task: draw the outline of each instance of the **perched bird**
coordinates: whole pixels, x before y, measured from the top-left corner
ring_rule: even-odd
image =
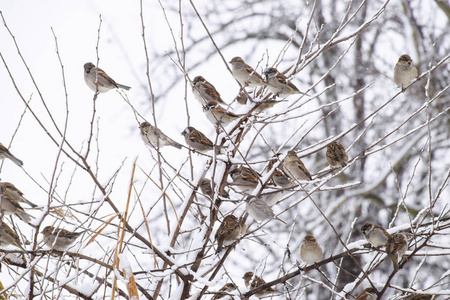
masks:
[[[252,67],[245,63],[241,57],[235,57],[229,62],[232,66],[232,74],[240,84],[244,87],[246,86],[251,87],[256,87],[262,85],[268,85],[264,81],[260,74],[257,73]]]
[[[96,68],[94,64],[90,62],[84,64],[84,78],[86,83],[91,90],[96,91],[98,86],[98,93],[106,92],[112,89],[119,88],[129,90],[131,87],[120,84],[117,83],[100,68]]]
[[[384,246],[387,245],[388,241],[391,237],[391,236],[383,227],[367,222],[361,227],[361,231],[364,235],[367,241],[374,247]]]
[[[310,235],[305,236],[305,237],[301,246],[300,252],[300,256],[302,260],[308,264],[314,264],[322,260],[323,255],[323,251],[314,236]]]
[[[256,275],[255,276],[253,272],[246,272],[243,277],[246,287],[250,290],[252,290],[262,285],[266,284],[266,282],[260,277]],[[259,298],[266,295],[272,294],[277,292],[276,290],[270,287],[269,287],[255,294],[258,298]]]
[[[80,235],[86,231],[78,232],[74,232],[63,229],[58,229],[52,226],[46,226],[41,232],[44,237],[43,242],[49,247],[56,250],[63,251],[67,250],[76,240]]]
[[[6,158],[10,159],[12,161],[19,166],[22,166],[23,164],[23,162],[19,159],[14,156],[4,145],[0,143],[0,159],[2,159],[2,160]]]
[[[298,180],[310,181],[312,179],[311,175],[301,160],[293,150],[289,150],[287,154],[283,161],[283,170],[288,174],[292,176]]]
[[[25,198],[24,197],[22,192],[11,183],[7,182],[1,182],[0,185],[0,195],[6,194],[8,195],[18,202],[26,203],[27,204],[33,207],[37,207],[38,206]]]
[[[203,110],[208,120],[214,125],[218,124],[219,123],[225,126],[244,115],[238,115],[228,111],[226,109],[219,105],[217,101],[209,101],[206,106],[204,106]]]
[[[348,161],[348,156],[346,152],[344,147],[339,143],[335,141],[327,145],[326,158],[327,161],[332,168],[344,167],[347,165]]]
[[[206,80],[206,79],[201,76],[198,76],[194,78],[193,83],[192,90],[195,97],[199,102],[202,106],[204,106],[210,101],[216,101],[216,102],[224,105],[228,105],[221,97],[220,95],[213,85]]]
[[[213,199],[213,195],[214,195],[212,187],[212,183],[210,179],[203,179],[200,185],[200,188],[203,194],[211,199]],[[225,198],[229,198],[230,197],[227,191],[224,190],[221,196]]]
[[[174,141],[164,134],[160,129],[153,126],[150,123],[146,122],[141,122],[139,128],[140,126],[140,134],[142,139],[146,144],[151,146],[155,148],[157,147],[157,142],[159,139],[159,147],[161,148],[165,146],[172,146],[176,148],[181,149],[182,147],[180,144]]]
[[[284,221],[275,216],[275,215],[271,207],[260,197],[248,196],[245,201],[246,201],[246,210],[251,217],[255,220],[259,222],[275,218],[276,219],[286,224]]]
[[[199,152],[204,153],[208,151],[213,150],[214,146],[213,142],[206,137],[203,133],[193,127],[189,126],[182,132],[182,133],[188,146]]]
[[[236,285],[232,283],[228,283],[226,284],[210,299],[215,300],[220,299],[227,295],[231,292],[237,289]]]
[[[403,257],[406,252],[408,248],[408,238],[406,234],[404,233],[395,233],[389,238],[386,247],[386,252],[391,260],[393,264],[394,270],[397,271],[399,267],[398,264],[399,260]]]
[[[259,180],[260,174],[257,172],[249,168],[244,166],[239,166],[241,167],[235,167],[230,171],[230,175],[234,183],[241,191],[246,193],[250,193],[255,189],[259,182]]]
[[[275,184],[283,188],[287,188],[291,187],[295,185],[295,183],[294,179],[287,174],[284,170],[278,167],[273,171],[272,175],[272,179]],[[278,161],[275,157],[274,159],[270,160],[267,169],[268,172],[272,169],[273,165]]]
[[[218,244],[216,254],[220,253],[222,249],[225,242],[234,241],[239,235],[241,233],[242,227],[240,220],[233,215],[227,215],[218,229],[215,235],[215,239]]]
[[[264,73],[267,82],[270,90],[274,96],[277,96],[283,98],[293,94],[297,94],[308,95],[298,90],[298,89],[294,84],[288,81],[286,76],[278,71],[276,68],[271,67],[267,69]]]
[[[1,220],[0,223],[0,245],[12,245],[24,250],[21,241],[19,237],[6,223]]]
[[[406,86],[410,84],[410,83],[413,79],[418,77],[418,72],[417,68],[413,65],[412,64],[412,60],[410,56],[406,54],[404,54],[400,56],[400,57],[394,68],[394,81],[397,85],[403,89]]]
[[[370,287],[365,289],[362,292],[356,296],[355,300],[376,300],[377,298],[377,292],[374,288]]]
[[[2,213],[2,214],[9,215],[15,215],[25,222],[28,223],[35,218],[24,211],[24,210],[18,201],[14,199],[14,198],[11,194],[7,193],[2,193],[0,196],[0,205]]]

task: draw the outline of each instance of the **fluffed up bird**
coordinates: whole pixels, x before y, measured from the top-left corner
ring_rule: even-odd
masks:
[[[241,57],[235,57],[229,62],[232,66],[232,73],[235,78],[243,87],[247,86],[252,88],[263,85],[268,85],[264,81],[260,74],[255,71],[252,67],[245,63]]]
[[[361,227],[361,231],[364,235],[367,241],[374,247],[384,246],[387,245],[388,241],[391,237],[391,235],[382,227],[378,225],[373,224],[369,222],[367,222]]]
[[[98,92],[103,93],[101,92],[106,92],[112,89],[119,88],[126,90],[129,90],[131,87],[117,83],[100,68],[96,68],[94,64],[89,62],[84,65],[84,78],[86,83],[91,90],[96,91],[98,87]]]
[[[0,195],[6,194],[10,196],[15,200],[18,202],[26,203],[32,207],[36,207],[38,206],[25,198],[24,197],[22,192],[11,183],[7,182],[1,182],[0,185]]]
[[[16,165],[21,166],[23,165],[23,162],[12,154],[11,153],[4,145],[0,143],[0,159],[4,159],[7,158],[14,162]]]
[[[251,193],[257,186],[259,182],[260,174],[257,172],[245,166],[242,166],[238,167],[231,168],[230,175],[234,183],[242,192],[247,193]]]
[[[185,128],[185,129],[182,133],[188,146],[197,151],[203,153],[213,150],[214,146],[213,142],[209,139],[201,132],[193,127],[189,126]]]
[[[370,287],[365,289],[362,292],[356,296],[355,300],[376,300],[377,298],[377,292],[374,288]]]
[[[314,264],[322,260],[323,255],[323,251],[319,244],[313,235],[306,235],[301,246],[300,253],[301,260],[308,264]]]
[[[193,81],[192,84],[192,90],[195,97],[203,107],[204,106],[210,101],[216,101],[216,102],[224,105],[228,105],[221,97],[220,95],[213,85],[206,80],[206,79],[201,76],[196,76]]]
[[[348,162],[348,156],[345,149],[341,144],[336,141],[334,141],[327,145],[326,155],[326,159],[331,168],[341,168],[346,166]]]
[[[238,115],[231,112],[219,105],[217,101],[209,101],[203,109],[204,112],[207,119],[214,125],[220,124],[224,126],[245,115]]]
[[[46,245],[51,248],[60,251],[64,251],[68,249],[76,240],[80,235],[86,231],[78,232],[74,232],[63,229],[56,228],[53,226],[46,226],[41,232],[44,236],[43,240]]]
[[[286,224],[284,221],[275,216],[275,215],[272,209],[261,197],[249,196],[248,196],[245,201],[246,201],[246,210],[251,217],[255,220],[259,222],[275,218],[276,219]]]
[[[146,144],[155,148],[157,147],[159,140],[159,147],[161,148],[165,146],[172,146],[176,148],[181,149],[182,147],[180,144],[174,141],[164,134],[160,129],[155,127],[149,123],[145,121],[141,123],[140,124],[140,134],[142,139]]]
[[[231,242],[237,239],[242,230],[243,225],[239,219],[233,215],[227,215],[223,220],[217,231],[215,235],[215,239],[218,244],[216,254],[220,253],[223,247],[225,242]]]
[[[407,234],[403,233],[395,233],[389,238],[386,247],[386,251],[393,264],[393,267],[396,272],[399,268],[398,264],[399,260],[404,256],[408,248],[408,239]]]
[[[264,73],[265,78],[267,83],[270,90],[274,96],[284,98],[290,95],[297,94],[308,95],[300,91],[292,82],[288,81],[286,76],[278,71],[276,68],[271,67],[267,69]]]
[[[252,290],[256,288],[265,284],[267,283],[260,277],[256,275],[252,272],[246,272],[243,277],[245,284],[246,287],[250,290]],[[277,293],[278,292],[274,289],[270,287],[267,288],[255,294],[258,298],[275,293]]]
[[[311,175],[301,160],[293,150],[289,150],[287,154],[283,161],[283,170],[288,174],[292,176],[298,180],[310,181],[312,179]]]
[[[30,224],[31,220],[35,218],[34,217],[24,211],[24,210],[18,201],[14,199],[13,195],[12,195],[8,193],[2,193],[0,196],[0,205],[2,213],[6,215],[15,215],[21,219],[23,221]]]
[[[228,283],[226,284],[210,299],[215,300],[220,299],[227,295],[231,292],[237,289],[236,285],[232,283]]]
[[[412,60],[410,56],[406,54],[404,54],[400,56],[400,57],[394,68],[394,82],[402,89],[411,83],[412,80],[418,77],[418,72],[417,68],[413,65],[412,64]]]

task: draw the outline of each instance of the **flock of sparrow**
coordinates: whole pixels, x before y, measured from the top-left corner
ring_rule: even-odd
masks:
[[[267,85],[274,98],[256,102],[252,112],[259,113],[285,100],[275,100],[295,94],[305,95],[282,73],[272,67],[265,70],[264,78],[238,56],[229,61],[232,66],[232,74],[243,88],[248,87],[253,88]],[[1,182],[1,211],[0,244],[8,244],[24,249],[18,235],[3,220],[3,215],[14,215],[29,225],[33,217],[24,210],[21,203],[36,207],[33,203],[26,199],[21,191],[9,182]],[[212,124],[221,128],[244,116],[229,111],[229,106],[221,97],[213,85],[201,76],[196,76],[192,83],[192,92],[203,108],[206,117]],[[280,162],[276,156],[271,160],[266,169],[272,173],[272,180],[275,185],[284,188],[292,187],[300,181],[312,181],[312,176],[294,150],[290,150]],[[365,223],[361,230],[368,242],[375,248],[386,246],[386,252],[392,261],[395,270],[398,270],[398,262],[405,254],[410,236],[406,233],[398,233],[391,235],[379,225]],[[84,79],[89,88],[97,93],[101,93],[118,88],[129,90],[129,86],[118,84],[101,69],[87,62],[84,66]],[[224,245],[233,243],[238,237],[246,232],[247,228],[244,221],[232,215],[225,216],[215,235],[218,253],[223,249]],[[73,232],[47,225],[42,231],[44,243],[52,249],[63,251],[68,249],[83,232]],[[261,175],[247,166],[241,165],[232,167],[229,174],[235,186],[244,194],[251,194],[259,184]],[[181,150],[183,146],[171,139],[159,129],[145,121],[139,124],[141,137],[146,144],[157,149],[166,146],[172,146]],[[246,196],[246,210],[251,217],[259,222],[276,218],[271,206],[275,201],[259,196]],[[405,54],[400,57],[394,69],[394,82],[403,89],[418,76],[418,71],[412,64],[411,58]],[[190,125],[182,133],[188,146],[193,150],[203,154],[218,148],[207,136]],[[323,250],[313,235],[306,235],[300,248],[300,258],[307,264],[315,264],[323,259]],[[326,159],[332,169],[345,167],[348,162],[348,156],[343,146],[337,140],[327,144]],[[248,271],[243,278],[248,289],[253,289],[265,283],[263,279]],[[200,188],[203,194],[212,199],[214,195],[212,181],[204,178],[200,183]],[[4,146],[0,143],[0,159],[8,158],[19,166],[24,164],[17,158]],[[367,288],[355,299],[377,299],[377,291],[373,288]],[[227,283],[212,299],[218,299],[237,288],[234,283]],[[270,287],[256,294],[259,297],[278,292]],[[248,96],[244,100],[238,98],[238,102],[246,104]],[[220,197],[230,197],[224,190]]]

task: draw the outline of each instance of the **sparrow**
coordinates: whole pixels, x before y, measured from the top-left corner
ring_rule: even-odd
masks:
[[[287,154],[283,161],[283,170],[288,174],[292,176],[298,180],[310,181],[312,179],[311,175],[301,160],[293,150],[289,150]]]
[[[17,158],[13,155],[11,153],[4,145],[0,143],[0,159],[2,159],[2,160],[6,158],[10,159],[12,161],[19,166],[22,166],[23,164],[23,162],[19,159]]]
[[[346,152],[344,147],[339,143],[336,141],[333,142],[327,145],[326,158],[327,161],[329,165],[333,168],[345,167],[347,165],[348,161],[348,156]]]
[[[213,199],[213,195],[214,195],[212,187],[212,183],[210,179],[203,179],[200,185],[200,188],[203,194],[211,199]],[[228,193],[224,190],[221,196],[225,198],[229,198],[230,197]]]
[[[214,125],[218,124],[219,123],[225,126],[244,115],[238,115],[228,111],[226,109],[219,105],[217,101],[212,100],[207,103],[206,106],[204,106],[203,110],[208,120]]]
[[[408,238],[406,234],[404,233],[395,233],[389,238],[386,247],[386,252],[391,260],[393,264],[394,270],[397,271],[399,267],[398,265],[398,261],[403,257],[406,252],[408,248]]]
[[[96,91],[98,86],[98,93],[106,92],[112,89],[119,88],[129,90],[131,87],[120,84],[117,83],[100,68],[96,68],[94,64],[89,62],[84,65],[84,78],[86,83],[91,90]]]
[[[186,142],[190,147],[199,152],[204,153],[208,151],[213,150],[214,146],[213,142],[207,138],[204,134],[193,127],[189,126],[181,133],[184,137]]]
[[[322,260],[323,255],[323,251],[314,236],[310,235],[305,236],[305,237],[301,246],[300,252],[300,256],[302,260],[308,264],[314,264]]]
[[[199,102],[202,106],[204,106],[210,101],[215,101],[219,103],[224,105],[228,105],[221,97],[217,90],[216,90],[214,86],[201,76],[198,76],[194,78],[192,85],[192,90],[195,97]]]
[[[397,85],[403,89],[406,86],[410,84],[410,83],[413,79],[418,77],[418,72],[417,68],[413,65],[412,64],[412,60],[410,56],[406,54],[404,54],[400,56],[400,57],[394,68],[394,81]]]
[[[289,176],[286,172],[281,169],[277,167],[273,172],[272,175],[272,179],[275,184],[283,188],[287,188],[291,187],[296,184],[295,183],[293,178]],[[267,169],[268,172],[272,169],[273,165],[278,161],[275,157],[274,159],[270,160]]]
[[[286,76],[278,71],[276,68],[271,67],[265,70],[264,75],[269,88],[273,95],[283,98],[293,94],[297,94],[308,95],[298,90],[294,84],[288,81]]]
[[[5,215],[15,215],[25,222],[28,223],[35,218],[24,211],[24,210],[18,201],[14,199],[14,198],[11,194],[7,193],[2,193],[0,196],[0,201],[1,213]]]
[[[391,237],[391,236],[383,227],[367,222],[361,227],[361,231],[364,235],[367,241],[374,247],[384,246],[387,245],[388,241]]]
[[[43,242],[49,247],[56,250],[63,251],[67,250],[76,240],[80,235],[86,231],[78,232],[74,232],[63,229],[57,229],[53,226],[46,226],[41,232],[44,237]]]
[[[234,241],[239,235],[241,233],[242,227],[240,220],[233,215],[227,215],[224,219],[222,223],[219,227],[215,235],[215,239],[218,243],[216,254],[220,253],[223,247],[224,242]]]
[[[259,182],[259,180],[260,174],[253,170],[249,168],[244,166],[239,166],[241,167],[237,167],[233,168],[230,172],[230,175],[234,183],[241,191],[246,193],[250,193],[255,189]]]
[[[232,73],[235,78],[243,87],[247,86],[253,88],[262,85],[268,85],[264,81],[260,74],[257,73],[252,67],[245,63],[241,57],[235,57],[229,62],[232,66]]]
[[[0,245],[12,245],[22,249],[23,250],[25,250],[22,245],[21,241],[19,237],[5,222],[1,221],[0,222]]]
[[[220,299],[229,294],[229,292],[231,292],[237,289],[236,285],[232,283],[227,283],[216,293],[215,294],[211,299],[214,300]]]
[[[149,123],[145,121],[141,123],[140,124],[140,134],[142,139],[146,144],[151,146],[155,148],[157,147],[157,140],[159,140],[159,147],[161,148],[165,146],[172,146],[176,148],[181,149],[182,147],[180,144],[174,141],[165,135],[160,129],[155,127]]]
[[[356,296],[355,300],[376,300],[377,298],[377,292],[374,288],[370,287],[365,289],[362,292]]]
[[[253,272],[246,272],[243,277],[245,284],[246,287],[250,290],[252,290],[262,285],[266,284],[266,282],[260,277],[256,275],[255,276]],[[266,295],[272,294],[277,292],[276,290],[270,287],[267,288],[255,294],[258,298],[259,298]]]
[[[4,194],[6,195],[7,194],[11,197],[18,202],[26,203],[31,206],[34,207],[38,207],[35,204],[23,197],[23,193],[18,189],[11,183],[7,182],[0,182],[0,196]]]
[[[275,216],[275,215],[271,207],[260,197],[248,196],[245,201],[246,201],[246,210],[251,217],[255,220],[259,222],[275,218],[280,221],[286,224],[284,221]]]

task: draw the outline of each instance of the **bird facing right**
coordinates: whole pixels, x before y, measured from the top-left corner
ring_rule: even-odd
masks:
[[[326,159],[329,164],[332,168],[341,168],[346,166],[348,162],[348,156],[345,149],[341,144],[336,141],[334,141],[327,145],[326,155]]]
[[[11,153],[8,148],[6,148],[1,142],[0,144],[0,159],[4,159],[7,158],[14,162],[16,165],[21,166],[23,165],[23,162],[12,154]]]
[[[394,81],[399,87],[403,89],[406,86],[410,84],[412,80],[418,77],[418,72],[417,68],[413,65],[412,64],[412,60],[410,56],[406,54],[404,54],[400,56],[400,57],[394,68]]]
[[[323,255],[323,251],[319,244],[313,235],[306,235],[301,246],[300,253],[301,260],[308,264],[314,264],[322,260]]]
[[[98,88],[98,92],[101,93],[106,92],[112,89],[119,88],[129,90],[131,87],[117,83],[100,68],[96,68],[94,64],[90,62],[84,64],[84,79],[89,88],[95,92]]]

